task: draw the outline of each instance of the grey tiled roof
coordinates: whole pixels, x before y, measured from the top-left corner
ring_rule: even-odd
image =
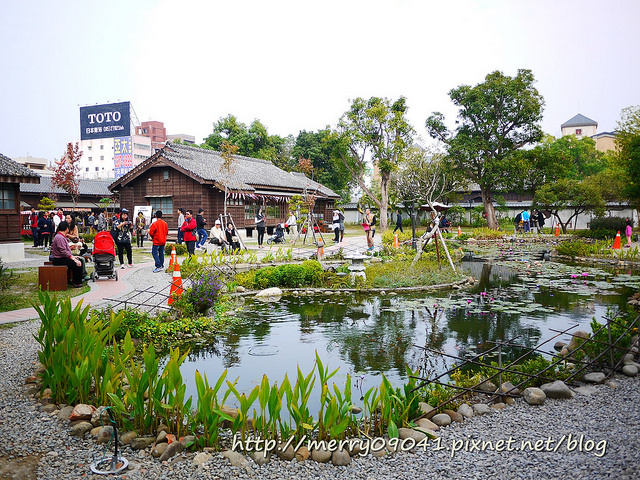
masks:
[[[597,122],[581,114],[578,114],[572,118],[561,125],[561,128],[579,126],[597,126],[598,124]]]
[[[261,188],[306,190],[310,193],[316,192],[323,196],[339,198],[337,194],[328,188],[308,178],[303,173],[287,172],[275,166],[269,161],[235,155],[230,177],[222,170],[223,160],[220,152],[181,144],[167,142],[167,148],[163,149],[160,155],[173,163],[205,180],[226,184],[230,188],[235,190],[252,191]]]
[[[89,195],[105,197],[109,197],[113,194],[107,189],[112,180],[93,180],[79,179],[79,195]],[[65,194],[65,191],[58,187],[52,188],[52,177],[48,176],[42,176],[40,184],[20,183],[20,191],[23,193],[40,193],[45,194],[50,193]]]
[[[21,164],[16,162],[11,159],[0,153],[0,175],[5,176],[29,177],[33,177],[37,178],[39,175],[27,167]]]

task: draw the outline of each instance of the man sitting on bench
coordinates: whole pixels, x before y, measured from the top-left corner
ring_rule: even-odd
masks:
[[[221,227],[221,220],[216,220],[213,228],[211,229],[209,237],[210,239],[210,243],[221,247],[225,252],[228,247],[228,243],[225,235],[225,231]]]
[[[53,265],[61,266],[65,266],[72,271],[73,277],[73,288],[80,288],[83,286],[82,282],[83,278],[82,273],[82,263],[80,259],[72,255],[67,237],[69,230],[69,226],[68,222],[63,220],[59,224],[55,235],[51,243],[51,249],[50,253],[52,258]]]

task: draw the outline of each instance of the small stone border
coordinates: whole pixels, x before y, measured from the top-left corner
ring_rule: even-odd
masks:
[[[279,289],[284,293],[295,293],[311,295],[316,294],[362,293],[378,293],[382,294],[389,293],[405,293],[427,291],[434,290],[459,289],[465,286],[472,286],[476,281],[472,276],[458,281],[445,284],[440,284],[425,286],[408,287],[386,288],[375,287],[369,288],[338,288],[334,289],[330,288],[289,288]],[[237,291],[225,295],[232,297],[237,297],[254,296],[262,290],[247,290],[245,291]]]

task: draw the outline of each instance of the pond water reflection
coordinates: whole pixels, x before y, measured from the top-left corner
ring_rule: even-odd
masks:
[[[627,282],[617,282],[613,274],[593,270],[587,275],[576,276],[581,267],[570,267],[556,263],[521,265],[493,261],[465,261],[463,267],[479,281],[472,289],[425,294],[347,295],[286,296],[276,303],[262,303],[248,298],[238,313],[247,321],[212,344],[193,347],[182,369],[189,395],[195,396],[194,375],[196,369],[213,380],[227,368],[229,380],[238,377],[238,390],[247,392],[267,374],[270,380],[280,382],[286,373],[292,380],[298,365],[304,374],[310,372],[314,364],[316,351],[330,369],[341,368],[333,381],[343,385],[348,372],[364,391],[380,383],[379,373],[384,373],[394,385],[401,385],[406,378],[405,363],[425,376],[443,372],[454,361],[418,348],[424,346],[453,355],[469,357],[492,347],[491,341],[518,337],[517,344],[533,346],[556,335],[550,329],[561,330],[576,324],[587,330],[593,317],[601,319],[610,307],[624,303],[628,292]],[[554,342],[550,342],[545,350],[551,351]]]

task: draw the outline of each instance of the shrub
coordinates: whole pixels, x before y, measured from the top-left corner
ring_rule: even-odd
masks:
[[[598,236],[593,238],[614,238],[619,230],[624,237],[624,233],[626,226],[626,219],[619,217],[595,217],[590,223],[590,230],[593,232],[597,232]],[[633,227],[633,221],[631,222]]]
[[[88,244],[93,242],[96,235],[97,234],[90,233],[86,233],[80,236],[86,241],[84,242]]]
[[[394,232],[390,229],[388,229],[382,233],[382,241],[383,245],[393,245],[394,239]],[[397,231],[398,237],[399,242],[401,243],[405,241],[411,240],[412,236],[412,232],[408,230],[404,232]]]
[[[185,301],[193,306],[195,313],[204,313],[210,308],[214,306],[218,300],[220,291],[222,284],[218,273],[210,270],[202,270],[195,275],[192,281],[192,286],[186,290],[183,294]]]
[[[165,255],[171,255],[172,249],[175,245],[177,255],[183,255],[187,254],[187,249],[185,244],[172,244],[167,243],[165,247]]]

